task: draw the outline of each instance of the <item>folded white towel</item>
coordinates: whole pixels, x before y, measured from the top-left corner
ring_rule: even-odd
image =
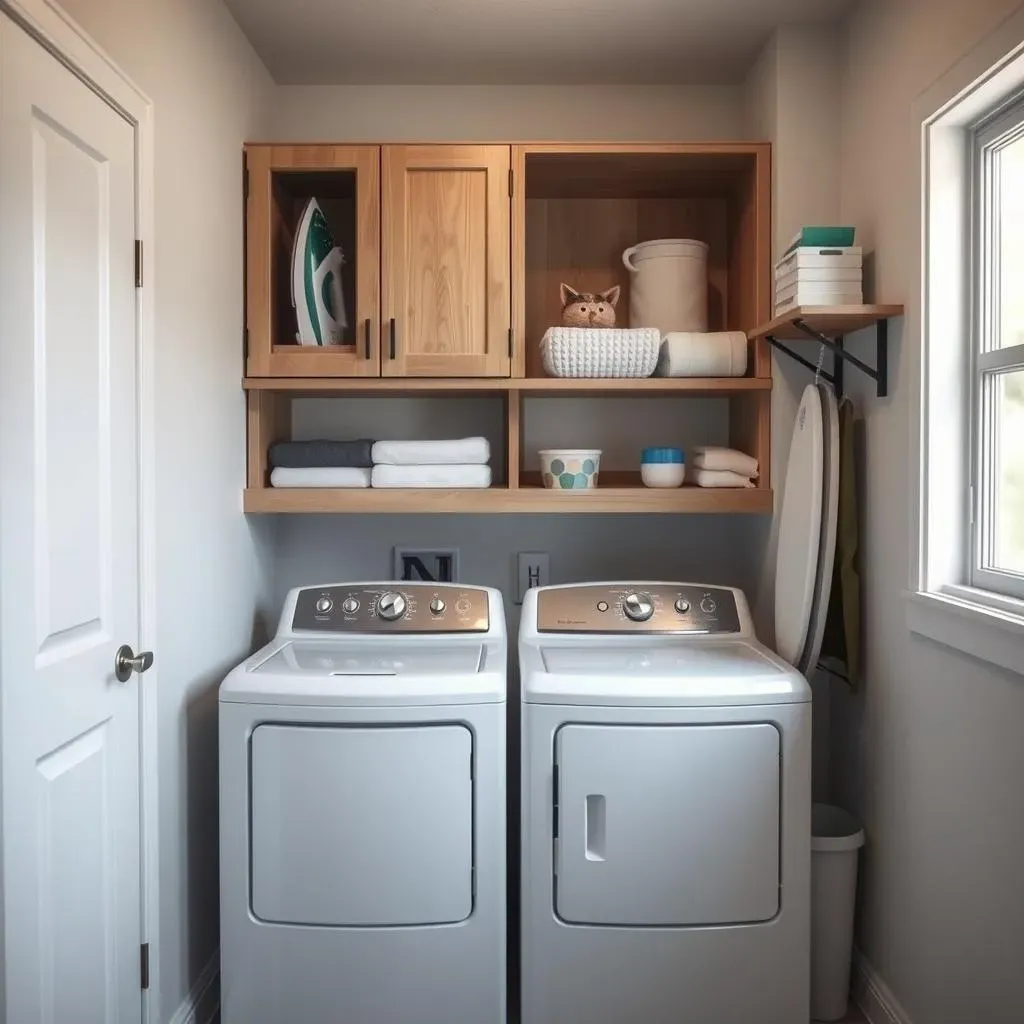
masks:
[[[698,446],[693,450],[692,465],[696,467],[711,470],[728,471],[750,478],[755,478],[758,474],[758,461],[752,457],[738,450],[723,447],[709,446]]]
[[[372,487],[379,488],[487,488],[491,485],[492,476],[490,467],[485,465],[430,465],[400,466],[379,464],[374,466],[372,473]]]
[[[277,467],[272,470],[270,480],[272,487],[283,488],[368,488],[371,483],[371,471],[367,468],[343,467]]]
[[[692,479],[698,486],[712,488],[718,487],[723,488],[750,488],[754,486],[750,479],[743,475],[727,471],[713,470],[697,468],[692,475]]]
[[[711,333],[689,332],[668,332],[662,339],[655,375],[665,377],[728,376],[742,376],[746,373],[748,344],[746,335],[742,332],[723,332]]]
[[[402,466],[433,466],[454,464],[463,465],[487,465],[490,455],[489,441],[483,437],[471,437],[462,439],[423,441],[378,441],[373,446],[371,455],[374,464]]]

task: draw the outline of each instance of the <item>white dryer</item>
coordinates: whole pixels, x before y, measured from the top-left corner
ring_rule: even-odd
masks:
[[[275,640],[229,674],[220,689],[221,948],[223,1024],[453,1024],[500,1024],[505,1021],[506,975],[506,632],[501,597],[497,590],[440,584],[338,584],[293,590],[287,597]]]
[[[670,583],[605,583],[529,590],[522,611],[519,647],[523,701],[521,991],[522,1023],[655,1024],[796,1024],[809,1018],[809,941],[811,746],[810,689],[802,676],[756,640],[744,595],[739,590]]]

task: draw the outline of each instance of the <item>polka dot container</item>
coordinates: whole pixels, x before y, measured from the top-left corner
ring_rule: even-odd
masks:
[[[587,490],[597,487],[601,450],[592,450],[556,449],[540,451],[541,474],[545,488],[565,490]]]

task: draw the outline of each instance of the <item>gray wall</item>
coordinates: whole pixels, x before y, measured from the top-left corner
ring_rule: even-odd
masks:
[[[159,960],[155,965],[160,1021],[170,1020],[217,949],[218,930],[216,688],[225,671],[249,650],[256,600],[268,581],[260,575],[271,559],[265,523],[248,524],[239,511],[245,464],[244,401],[238,385],[241,374],[243,208],[240,193],[242,140],[260,134],[273,83],[223,5],[207,0],[64,0],[64,6],[154,102],[156,238],[148,253],[148,283],[155,291],[156,334],[157,624],[153,642],[157,663],[142,683],[157,692],[159,741]]]
[[[864,817],[867,831],[859,941],[865,955],[916,1024],[1017,1024],[1024,1019],[1024,884],[1021,870],[1024,824],[1024,679],[908,632],[903,594],[911,584],[911,446],[914,397],[908,361],[922,341],[910,325],[919,321],[918,236],[920,118],[913,122],[913,102],[1020,4],[1014,0],[877,0],[862,4],[849,23],[843,63],[842,215],[874,253],[873,282],[878,299],[909,304],[904,326],[890,333],[890,398],[877,400],[854,371],[847,376],[864,412],[862,520],[866,681],[861,696],[833,692],[833,785],[836,796]],[[854,339],[869,359],[874,351],[869,339]]]

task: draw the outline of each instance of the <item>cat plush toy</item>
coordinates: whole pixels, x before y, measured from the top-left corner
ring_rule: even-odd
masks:
[[[619,298],[621,288],[617,285],[601,293],[578,292],[562,282],[560,286],[560,294],[562,306],[561,321],[563,326],[588,328],[615,327],[616,315],[615,307]]]

